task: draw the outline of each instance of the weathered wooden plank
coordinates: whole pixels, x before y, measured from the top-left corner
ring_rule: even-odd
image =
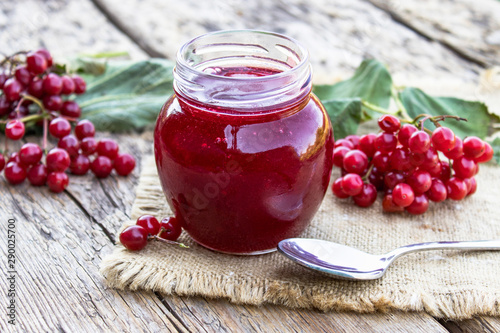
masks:
[[[0,217],[2,224],[0,235],[3,246],[1,251],[2,265],[6,262],[7,219],[13,218],[16,222],[16,286],[17,324],[14,328],[4,320],[0,321],[0,331],[5,332],[17,331],[32,332],[52,331],[85,332],[114,331],[118,332],[167,331],[187,331],[152,292],[133,293],[126,291],[119,291],[107,288],[98,270],[98,266],[103,256],[111,252],[112,243],[100,225],[96,223],[86,215],[67,193],[53,194],[46,187],[40,188],[31,187],[26,183],[16,186],[8,185],[2,175],[0,179]],[[111,225],[126,218],[124,214],[102,218],[101,223]],[[7,280],[1,279],[0,286],[1,291],[7,291]],[[117,179],[116,183],[126,183],[126,179]],[[69,185],[74,188],[79,186],[76,181]],[[98,207],[103,213],[110,210],[102,207]]]
[[[187,297],[165,296],[163,300],[179,317],[190,330],[202,332],[231,332],[235,331],[242,332],[448,332],[435,320],[426,314],[406,313],[399,312],[391,313],[360,314],[351,312],[327,313],[311,310],[285,308],[280,306],[269,305],[259,306],[235,305],[221,299],[212,299],[208,300],[200,297]]]
[[[401,72],[418,76],[438,76],[444,78],[466,81],[477,79],[477,66],[466,61],[447,48],[437,43],[427,40],[406,27],[396,22],[385,12],[362,0],[345,1],[337,0],[309,0],[273,1],[255,0],[242,2],[236,1],[205,1],[187,0],[180,2],[153,0],[144,1],[138,0],[92,0],[104,9],[130,33],[141,36],[141,40],[157,53],[162,54],[171,59],[175,59],[175,54],[180,45],[192,38],[203,33],[216,30],[249,28],[274,31],[286,34],[299,40],[309,49],[314,70],[314,78],[316,82],[330,82],[359,65],[363,58],[374,57],[390,65],[392,72]],[[443,10],[452,9],[453,3],[446,2]]]
[[[422,35],[432,40],[438,41],[466,59],[486,67],[500,64],[500,5],[499,1],[479,0],[449,0],[443,1],[433,0],[419,1],[415,0],[409,1],[396,1],[368,0],[373,4],[389,13],[393,18],[418,32]]]
[[[143,58],[147,55],[125,35],[113,26],[99,10],[89,0],[71,1],[38,1],[34,0],[18,1],[9,0],[0,2],[0,51],[4,54],[8,54],[22,50],[28,50],[40,47],[44,47],[50,50],[57,59],[61,59],[81,54],[89,54],[113,51],[125,51],[135,58]]]
[[[443,320],[439,322],[451,333],[495,333],[500,332],[500,318],[496,317],[492,317],[482,316],[474,319],[459,321],[449,321]]]

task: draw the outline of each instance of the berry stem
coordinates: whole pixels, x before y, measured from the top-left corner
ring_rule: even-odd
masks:
[[[169,244],[173,245],[177,245],[182,248],[188,248],[190,247],[182,243],[169,240],[162,238],[156,235],[149,235],[148,237],[148,241],[154,240],[156,241],[160,241]],[[161,231],[160,232],[161,234]]]
[[[48,126],[48,118],[44,117],[43,120],[43,134],[42,149],[44,152],[44,154],[47,154],[47,144]]]

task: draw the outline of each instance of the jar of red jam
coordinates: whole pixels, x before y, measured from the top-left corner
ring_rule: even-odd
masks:
[[[309,224],[320,205],[328,186],[332,167],[333,135],[331,123],[321,103],[311,92],[311,68],[306,50],[293,39],[274,33],[243,30],[210,33],[196,38],[184,45],[178,53],[174,73],[174,95],[165,103],[158,117],[154,135],[154,150],[160,181],[168,203],[186,231],[196,242],[209,249],[232,254],[259,254],[273,251],[281,239],[299,236]]]

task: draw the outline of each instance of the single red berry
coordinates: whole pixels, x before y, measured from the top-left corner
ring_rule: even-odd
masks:
[[[369,158],[373,157],[376,151],[375,145],[375,141],[376,135],[372,133],[370,134],[364,135],[360,137],[359,142],[359,149],[365,153]]]
[[[97,151],[98,155],[103,156],[105,156],[113,160],[118,156],[119,147],[117,143],[114,140],[110,139],[103,139],[98,142],[97,147]]]
[[[443,152],[446,157],[453,160],[456,159],[457,159],[463,156],[463,142],[457,135],[455,138],[455,142],[454,146],[451,150]]]
[[[466,196],[468,191],[466,183],[460,178],[456,177],[451,177],[445,184],[447,188],[447,196],[449,199],[456,200],[462,200]]]
[[[414,125],[406,124],[401,127],[401,128],[398,133],[398,139],[402,146],[406,148],[408,148],[408,143],[409,139],[413,133],[417,132],[418,130]]]
[[[74,92],[77,94],[83,94],[86,90],[86,84],[84,80],[79,76],[74,74],[72,78],[75,85],[75,87]]]
[[[338,167],[341,168],[343,168],[343,161],[345,156],[350,150],[350,149],[344,146],[339,146],[335,148],[333,154],[333,164]]]
[[[48,75],[44,77],[43,82],[43,91],[49,95],[58,95],[61,93],[62,87],[62,81],[59,75],[58,75],[54,73],[49,73]]]
[[[431,201],[438,202],[440,202],[446,200],[447,196],[447,189],[444,183],[444,182],[439,179],[434,178],[432,181],[431,187],[429,189],[426,193],[428,197]]]
[[[364,174],[366,169],[368,165],[368,159],[365,153],[358,149],[354,149],[346,153],[343,160],[343,168],[349,173]]]
[[[341,183],[342,183],[342,177],[340,177],[335,180],[332,185],[332,191],[335,196],[341,199],[342,199],[346,198],[351,197],[343,191]]]
[[[380,151],[376,151],[373,157],[372,162],[375,167],[380,171],[378,172],[386,172],[390,170],[390,164],[389,157],[387,154],[383,153]]]
[[[473,160],[477,163],[485,163],[491,160],[494,154],[494,152],[490,144],[485,142],[485,148],[483,154]]]
[[[413,201],[409,206],[405,207],[405,210],[409,213],[413,215],[419,215],[425,213],[428,209],[429,205],[429,201],[426,195],[427,194],[418,194],[420,195],[416,195]]]
[[[413,189],[407,184],[405,183],[398,183],[394,188],[392,193],[393,201],[396,205],[403,207],[405,207],[409,206],[413,202],[415,197]]]
[[[411,135],[408,141],[408,146],[411,152],[416,153],[425,153],[430,148],[431,144],[430,136],[424,131],[421,131],[421,130],[416,132]]]
[[[46,157],[46,163],[49,174],[51,172],[63,172],[69,168],[70,162],[70,157],[66,150],[59,148],[54,148],[49,151]]]
[[[413,190],[415,194],[419,194],[424,193],[429,190],[432,184],[432,178],[428,171],[422,170],[417,170],[407,177],[406,182]]]
[[[5,133],[5,134],[9,139],[14,140],[18,140],[22,138],[24,136],[25,132],[25,126],[23,122],[19,120],[11,120],[6,124]]]
[[[412,164],[410,162],[410,153],[405,149],[401,147],[402,148],[397,148],[390,154],[389,158],[389,162],[392,169],[395,170],[404,171],[409,170],[412,168]]]
[[[40,49],[35,52],[35,53],[40,55],[44,57],[47,63],[47,67],[49,68],[52,66],[53,62],[52,56],[51,55],[49,51],[45,49]]]
[[[121,154],[120,153],[114,161],[114,168],[119,176],[126,176],[130,174],[133,170],[135,167],[136,163],[134,157],[129,154],[125,153]]]
[[[7,180],[10,184],[15,185],[22,183],[26,178],[27,177],[27,173],[24,167],[20,164],[16,162],[12,161],[13,162],[8,162],[6,166],[4,171],[4,175]]]
[[[32,52],[27,55],[26,62],[28,71],[34,75],[42,74],[47,68],[47,62],[46,58],[42,55],[38,53],[34,52]]]
[[[397,184],[402,183],[405,181],[405,177],[402,172],[394,171],[390,171],[385,174],[384,179],[384,183],[387,189],[393,189]]]
[[[148,239],[148,234],[146,229],[142,227],[137,225],[133,225],[126,228],[121,232],[119,237],[120,241],[124,247],[131,251],[138,251],[142,249],[147,245]]]
[[[361,193],[357,194],[358,195],[353,196],[353,200],[356,205],[360,207],[368,207],[372,205],[376,200],[377,196],[377,191],[374,185],[370,184],[364,184]]]
[[[451,169],[449,163],[446,161],[441,161],[441,171],[438,177],[438,178],[444,182],[446,182],[450,177],[451,179]]]
[[[91,169],[94,174],[99,178],[105,178],[109,176],[113,169],[113,165],[111,160],[108,157],[104,156],[98,156],[91,164]]]
[[[80,140],[82,140],[87,137],[93,137],[95,134],[95,128],[93,124],[93,123],[88,120],[80,120],[76,126],[75,129],[75,133],[76,137]]]
[[[8,101],[16,101],[20,99],[20,95],[23,89],[23,85],[15,78],[10,78],[4,83],[3,90],[4,95]]]
[[[157,235],[160,230],[160,224],[159,222],[154,216],[150,215],[142,215],[137,219],[136,224],[146,229],[147,233],[151,235]]]
[[[353,144],[353,148],[355,149],[359,149],[360,137],[357,135],[349,135],[344,138],[349,141]]]
[[[81,110],[78,104],[74,101],[65,101],[62,106],[60,110],[61,115],[71,118],[79,118],[81,115]]]
[[[77,175],[84,175],[89,171],[90,167],[90,161],[88,157],[84,155],[78,155],[76,156],[71,158],[71,163],[69,168],[71,173]]]
[[[384,174],[379,171],[377,167],[373,166],[373,167],[368,177],[368,181],[373,185],[374,185],[377,190],[383,190],[385,186],[384,181]]]
[[[61,77],[62,83],[62,87],[61,94],[66,95],[72,94],[73,93],[75,89],[75,85],[74,82],[71,77],[67,76],[68,75],[64,75]]]
[[[35,165],[28,169],[27,176],[28,179],[32,186],[42,186],[46,184],[48,173],[47,169],[45,165],[40,163],[40,164]]]
[[[394,203],[393,199],[392,194],[386,194],[383,199],[382,204],[383,211],[386,212],[392,213],[395,212],[402,212],[404,211],[404,207],[399,206]]]
[[[5,158],[3,155],[3,154],[0,153],[0,173],[4,168],[6,163]]]
[[[480,138],[473,136],[464,139],[463,143],[463,147],[464,155],[470,159],[474,159],[479,157],[484,153],[485,149],[485,143]]]
[[[377,151],[380,151],[384,153],[389,153],[393,151],[396,148],[397,144],[397,139],[394,134],[385,132],[381,132],[376,136],[375,141],[375,147]]]
[[[354,149],[354,146],[352,142],[346,139],[340,139],[335,141],[334,148],[336,148],[342,146],[348,148],[350,150]]]
[[[49,188],[52,192],[59,193],[63,191],[68,186],[69,182],[69,178],[67,174],[63,172],[52,172],[48,174],[46,182]]]
[[[51,111],[60,111],[63,105],[63,101],[60,95],[48,95],[44,97],[43,98],[43,104],[45,108]]]
[[[160,237],[167,240],[176,241],[180,235],[182,231],[182,227],[178,221],[175,217],[167,217],[169,218],[164,218],[160,223],[160,228],[161,232],[159,237]]]
[[[36,77],[29,83],[28,88],[28,93],[34,97],[38,98],[42,98],[43,94],[44,94],[43,87],[43,80],[37,77]]]
[[[356,194],[362,193],[361,192],[363,188],[363,181],[359,174],[349,173],[342,177],[342,180],[341,185],[343,192],[351,196],[358,195]]]
[[[34,165],[36,164],[41,160],[43,153],[42,149],[36,144],[32,143],[27,143],[23,145],[19,151],[19,159],[22,164],[26,166]]]
[[[422,163],[419,167],[426,169],[430,169],[436,167],[439,163],[439,156],[438,154],[433,147],[431,147],[424,153],[423,154],[423,159]]]
[[[466,182],[467,188],[468,189],[467,196],[471,195],[475,193],[477,189],[477,183],[475,178],[474,177],[465,179],[463,180]]]
[[[435,149],[442,152],[446,152],[452,150],[455,146],[455,142],[456,140],[455,135],[452,130],[446,127],[438,127],[433,131],[431,139],[433,145]]]
[[[78,140],[75,136],[70,134],[62,138],[58,141],[58,148],[64,149],[69,155],[70,157],[74,157],[78,155],[79,154],[80,144]]]
[[[91,155],[95,153],[97,149],[97,141],[92,137],[85,137],[80,143],[80,147],[84,155]]]
[[[470,178],[474,176],[476,171],[476,164],[473,160],[468,158],[464,156],[460,158],[453,161],[453,169],[455,173],[456,176],[463,179],[468,178]]]
[[[397,117],[390,115],[382,115],[378,120],[378,124],[381,130],[388,133],[393,133],[399,130],[401,125],[400,121]]]
[[[439,178],[441,175],[442,170],[442,166],[441,162],[438,161],[435,165],[428,167],[425,170],[430,174],[432,178]],[[421,169],[425,169],[423,168],[421,167]]]
[[[18,66],[15,71],[15,77],[23,86],[27,86],[30,82],[32,78],[32,74],[29,71],[26,66]]]
[[[49,125],[49,133],[53,136],[57,138],[62,138],[70,134],[71,132],[71,125],[67,119],[61,117],[57,117],[52,120]]]

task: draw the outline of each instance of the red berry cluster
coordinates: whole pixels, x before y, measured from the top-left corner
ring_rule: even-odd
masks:
[[[423,214],[429,208],[429,201],[440,202],[447,199],[460,200],[476,192],[477,184],[474,177],[479,170],[478,163],[488,162],[493,156],[493,149],[489,144],[474,136],[468,137],[463,141],[448,128],[439,125],[438,121],[445,118],[441,116],[437,117],[426,116],[420,123],[420,129],[410,123],[401,126],[400,119],[391,115],[384,115],[378,119],[378,125],[382,131],[377,134],[369,134],[361,136],[351,135],[336,141],[333,158],[334,165],[342,169],[342,176],[334,181],[332,188],[333,193],[340,198],[352,197],[355,204],[362,207],[367,207],[373,204],[377,197],[377,191],[384,192],[382,207],[385,212],[401,212],[406,211],[411,214]],[[428,118],[438,126],[431,134],[424,129],[423,124]]]
[[[8,182],[15,185],[21,183],[27,178],[33,186],[48,185],[50,190],[57,193],[62,191],[68,186],[69,180],[66,170],[77,175],[87,174],[89,168],[99,178],[108,177],[114,168],[118,174],[124,176],[131,173],[135,167],[135,160],[130,154],[119,154],[118,144],[111,139],[94,140],[95,127],[89,120],[78,120],[81,114],[80,108],[76,102],[69,100],[63,101],[61,96],[85,93],[86,82],[80,76],[59,75],[53,72],[55,68],[50,53],[43,49],[34,52],[21,52],[6,58],[1,62],[0,81],[0,124],[5,124],[5,153],[8,149],[8,140],[21,140],[25,134],[25,123],[32,122],[43,125],[43,147],[33,143],[25,143],[18,152],[13,152],[5,163],[5,156],[0,153],[0,172],[5,168],[4,175]],[[57,148],[50,150],[45,157],[45,163],[41,162],[47,147],[47,132],[58,140]],[[73,136],[72,132],[73,128],[71,123],[75,123]]]
[[[164,218],[160,223],[153,215],[143,215],[137,219],[136,224],[126,228],[119,234],[120,241],[128,250],[137,251],[144,248],[149,240],[160,240],[169,243],[173,243],[181,246],[182,247],[188,247],[183,244],[175,242],[181,234],[182,230],[180,224],[175,217]]]

